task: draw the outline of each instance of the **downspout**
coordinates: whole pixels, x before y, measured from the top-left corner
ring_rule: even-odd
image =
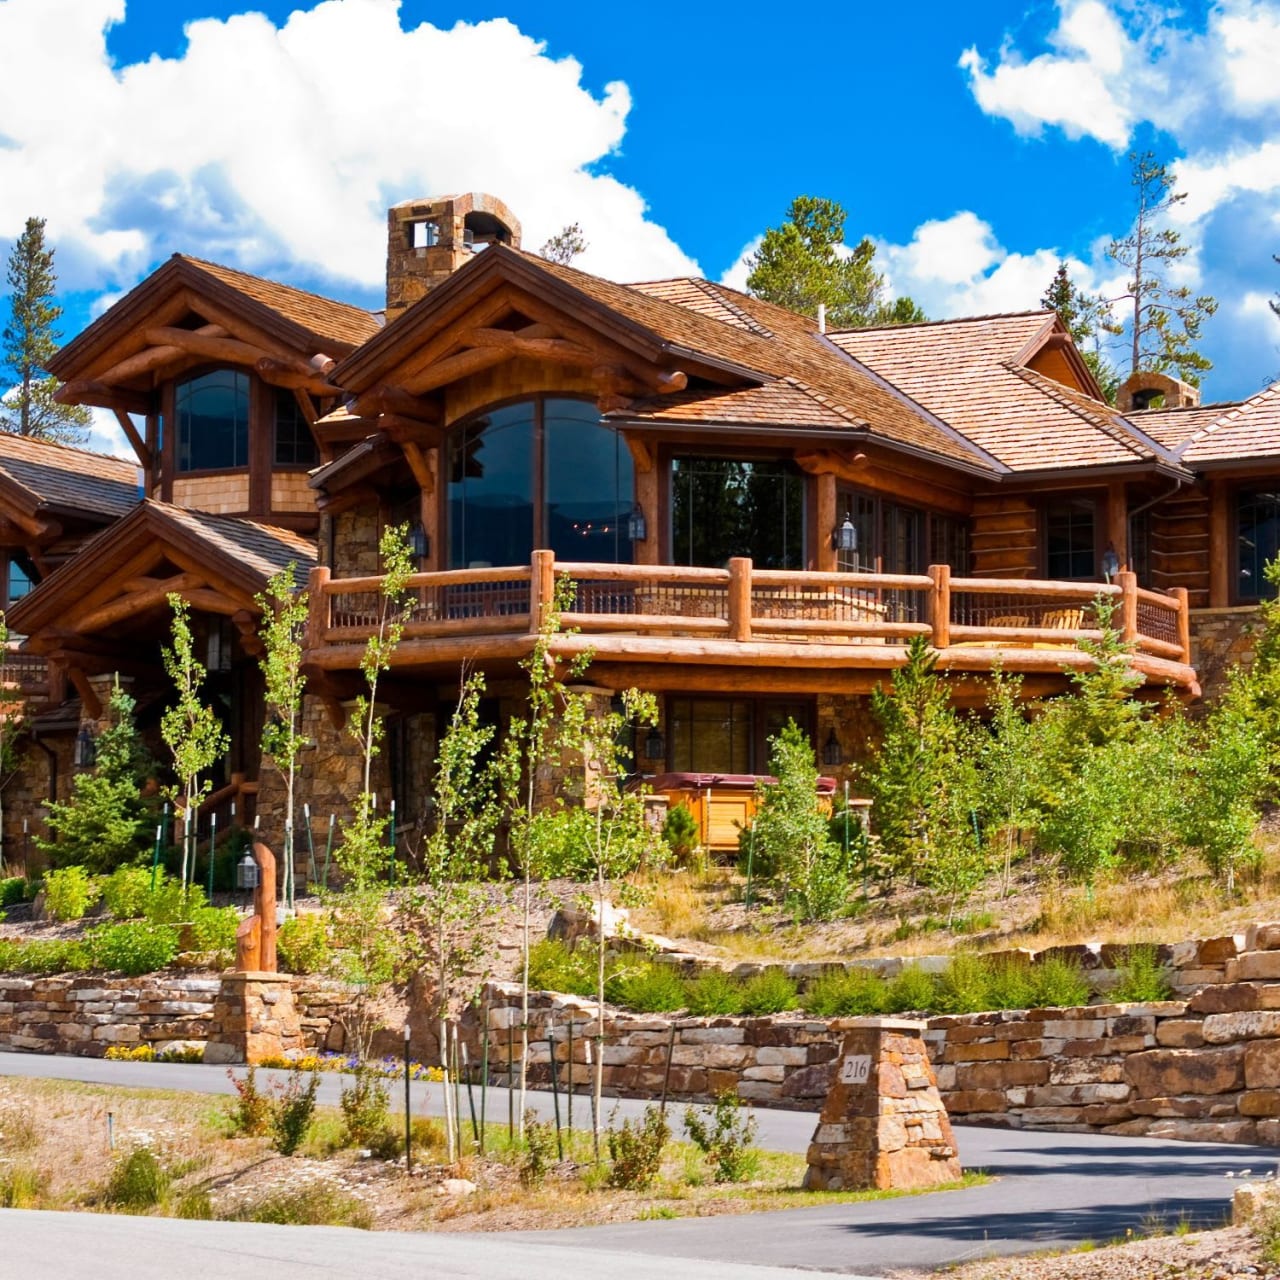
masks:
[[[1177,494],[1186,482],[1179,478],[1175,478],[1172,489],[1127,512],[1126,517],[1126,560],[1131,563],[1133,519],[1142,514]]]

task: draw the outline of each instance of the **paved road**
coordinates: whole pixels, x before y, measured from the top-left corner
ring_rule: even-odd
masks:
[[[122,1270],[102,1270],[96,1263],[113,1255],[94,1250],[96,1276],[125,1278],[124,1261],[134,1262],[154,1231],[194,1232],[180,1239],[184,1259],[198,1259],[204,1280],[218,1280],[225,1260],[252,1256],[293,1258],[300,1269],[277,1271],[281,1277],[334,1275],[326,1267],[348,1247],[359,1254],[365,1275],[394,1277],[430,1258],[432,1276],[494,1275],[511,1250],[520,1257],[518,1275],[563,1277],[604,1273],[617,1280],[641,1274],[652,1280],[654,1258],[671,1259],[670,1275],[714,1278],[752,1268],[751,1280],[767,1280],[772,1268],[796,1267],[863,1275],[902,1265],[939,1266],[986,1253],[1013,1253],[1122,1236],[1158,1221],[1210,1226],[1224,1221],[1234,1183],[1224,1176],[1251,1166],[1256,1175],[1275,1167],[1280,1150],[962,1127],[956,1133],[965,1166],[990,1170],[1000,1181],[960,1192],[724,1218],[649,1221],[594,1228],[504,1236],[399,1235],[223,1224],[162,1224],[160,1220],[84,1219],[91,1224],[111,1223],[110,1240],[120,1239]],[[223,1069],[196,1065],[115,1063],[88,1059],[0,1053],[0,1074],[75,1079],[122,1085],[226,1093],[232,1088]],[[761,1146],[802,1152],[816,1122],[812,1113],[759,1111]],[[439,1086],[414,1084],[413,1110],[440,1114]],[[506,1092],[490,1089],[489,1117],[500,1120],[506,1113]],[[585,1099],[576,1100],[575,1125],[590,1123]],[[337,1100],[338,1079],[324,1077],[325,1100]],[[533,1105],[550,1115],[551,1098],[537,1093]],[[622,1102],[621,1114],[638,1113],[644,1103]],[[10,1241],[9,1223],[22,1216],[11,1212],[0,1217]],[[72,1215],[68,1231],[93,1230]],[[75,1274],[34,1269],[30,1276]]]

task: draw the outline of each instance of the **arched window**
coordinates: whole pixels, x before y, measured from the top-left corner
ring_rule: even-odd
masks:
[[[559,559],[624,564],[633,558],[626,520],[633,505],[634,479],[631,455],[616,429],[603,422],[593,404],[569,399],[540,397],[488,411],[457,429],[451,441],[448,500],[449,562],[451,568],[525,564],[534,548],[550,548]]]
[[[175,388],[175,399],[177,471],[226,470],[247,466],[248,461],[248,432],[250,397],[250,380],[248,375],[237,370],[225,369],[202,374],[181,383]]]

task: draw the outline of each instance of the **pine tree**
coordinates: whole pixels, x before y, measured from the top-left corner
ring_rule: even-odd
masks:
[[[3,331],[2,365],[17,381],[17,387],[0,401],[0,429],[17,434],[70,443],[82,442],[91,417],[88,408],[58,405],[52,398],[58,381],[44,371],[56,352],[59,333],[53,329],[63,310],[54,302],[56,275],[53,265],[54,250],[45,246],[45,219],[29,218],[8,259],[7,280],[10,290],[11,319]]]
[[[574,258],[585,252],[588,246],[579,224],[575,222],[567,225],[544,243],[539,251],[539,255],[546,260],[562,265],[569,265]]]
[[[801,314],[815,316],[820,304],[826,307],[826,322],[835,329],[920,321],[925,318],[917,305],[908,298],[887,301],[883,275],[875,271],[875,245],[865,236],[852,250],[845,245],[846,212],[837,201],[801,195],[792,201],[782,226],[766,230],[758,251],[749,259],[748,290],[758,297]]]
[[[1122,329],[1112,321],[1107,300],[1099,295],[1091,295],[1078,288],[1071,279],[1066,262],[1061,260],[1048,289],[1039,302],[1042,307],[1056,312],[1062,320],[1107,400],[1113,402],[1120,380],[1114,367],[1103,355],[1101,349],[1101,334],[1119,334]]]
[[[1191,247],[1182,243],[1181,233],[1164,224],[1170,211],[1186,198],[1186,193],[1173,191],[1174,177],[1151,151],[1130,153],[1131,183],[1135,190],[1136,216],[1130,235],[1111,242],[1107,255],[1130,271],[1128,289],[1133,305],[1130,373],[1176,371],[1179,377],[1198,386],[1200,374],[1212,367],[1212,362],[1196,349],[1205,319],[1217,312],[1217,300],[1209,295],[1192,296],[1189,287],[1171,285],[1166,278],[1169,268],[1188,255]]]

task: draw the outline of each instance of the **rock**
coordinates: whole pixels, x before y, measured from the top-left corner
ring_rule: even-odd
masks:
[[[1207,987],[1194,994],[1187,1005],[1188,1013],[1213,1014],[1255,1009],[1259,1007],[1258,988],[1248,984],[1231,983],[1226,985]]]
[[[1249,1010],[1231,1013],[1211,1014],[1204,1019],[1202,1032],[1206,1042],[1213,1044],[1229,1043],[1240,1040],[1250,1040],[1271,1038],[1280,1034],[1280,1011]]]
[[[461,1178],[446,1178],[436,1185],[436,1195],[458,1197],[472,1194],[478,1190],[477,1184],[469,1180]]]
[[[1125,1061],[1125,1077],[1134,1087],[1138,1097],[1149,1098],[1181,1094],[1216,1094],[1237,1091],[1243,1087],[1245,1081],[1243,1044],[1216,1049],[1156,1049],[1130,1055]]]
[[[1266,951],[1261,950],[1242,953],[1239,957],[1226,964],[1226,977],[1229,982],[1254,981],[1258,980],[1269,981],[1280,979],[1280,951]]]
[[[1156,1031],[1156,1041],[1159,1046],[1181,1048],[1197,1048],[1205,1042],[1201,1029],[1203,1023],[1199,1020],[1187,1019],[1169,1019],[1159,1022]]]
[[[1280,1087],[1280,1041],[1270,1040],[1259,1040],[1248,1043],[1244,1048],[1244,1081],[1247,1088],[1251,1089]]]
[[[565,906],[558,910],[552,918],[547,931],[548,938],[562,941],[570,947],[580,938],[597,939],[601,931],[597,918],[602,918],[604,939],[608,939],[631,934],[629,911],[616,908],[606,900],[601,913],[598,904],[593,903],[585,910],[576,906]]]
[[[1254,922],[1246,931],[1242,951],[1263,951],[1280,949],[1280,922]]]
[[[1196,963],[1203,967],[1222,964],[1237,957],[1240,952],[1246,949],[1244,936],[1236,934],[1203,940],[1199,944],[1196,953]]]
[[[1261,1211],[1280,1205],[1280,1185],[1273,1181],[1267,1182],[1251,1182],[1235,1187],[1232,1198],[1232,1226],[1248,1225]]]

